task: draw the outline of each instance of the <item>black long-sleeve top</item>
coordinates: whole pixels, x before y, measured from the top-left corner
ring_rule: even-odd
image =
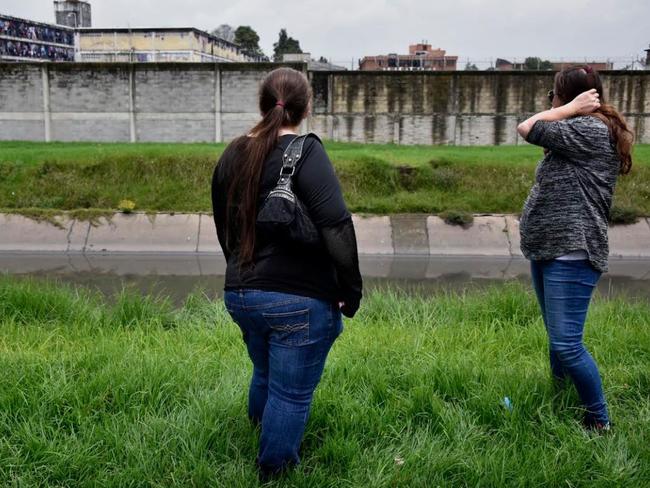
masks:
[[[241,267],[238,257],[238,238],[240,232],[235,218],[226,219],[229,206],[228,197],[229,176],[235,170],[235,154],[243,146],[234,142],[225,150],[215,169],[212,182],[212,197],[214,216],[218,238],[227,261],[225,290],[248,289],[258,289],[306,296],[333,302],[345,302],[343,313],[351,317],[357,311],[362,295],[362,280],[359,269],[356,239],[351,216],[345,204],[339,183],[332,164],[320,142],[314,137],[309,137],[305,142],[302,156],[293,179],[294,192],[307,209],[312,220],[320,232],[322,246],[308,247],[277,242],[258,228],[256,232],[255,252],[253,266]],[[284,135],[264,163],[259,192],[258,211],[267,196],[277,183],[282,165],[282,155],[295,135]]]

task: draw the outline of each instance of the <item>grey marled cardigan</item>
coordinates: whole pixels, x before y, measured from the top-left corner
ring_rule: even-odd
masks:
[[[602,272],[607,271],[609,250],[608,239],[608,219],[620,165],[620,161],[606,124],[595,116],[579,116],[569,119],[551,122],[537,121],[527,136],[527,142],[549,149],[548,153],[537,167],[535,181],[523,209],[520,226],[522,252],[529,260],[549,260],[577,250],[585,250],[593,267]]]

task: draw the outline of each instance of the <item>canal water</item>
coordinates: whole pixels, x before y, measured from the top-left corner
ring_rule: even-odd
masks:
[[[223,291],[225,263],[221,255],[194,254],[188,255],[111,254],[107,255],[0,253],[0,273],[21,277],[60,282],[87,287],[111,297],[125,288],[140,292],[169,298],[175,304],[181,304],[189,294],[199,290],[210,296],[218,297]],[[456,292],[494,286],[510,281],[520,281],[529,287],[530,275],[528,261],[517,258],[451,257],[363,256],[360,262],[366,290],[381,288],[392,288],[415,294],[431,294],[450,291]],[[610,272],[602,276],[598,286],[598,295],[607,298],[623,295],[630,298],[650,301],[650,260],[632,260],[610,259]]]

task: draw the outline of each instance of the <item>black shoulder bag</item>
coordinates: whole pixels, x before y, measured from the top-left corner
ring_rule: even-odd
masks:
[[[277,240],[310,245],[316,245],[320,243],[320,235],[309,215],[307,210],[294,193],[292,187],[292,179],[302,155],[305,141],[310,135],[320,140],[314,133],[304,135],[298,136],[290,142],[283,155],[283,163],[279,179],[275,187],[266,198],[258,214],[256,225],[260,229]]]

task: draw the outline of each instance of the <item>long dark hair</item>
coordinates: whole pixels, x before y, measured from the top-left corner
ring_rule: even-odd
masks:
[[[232,142],[233,158],[230,174],[231,180],[228,189],[226,228],[230,230],[232,219],[237,222],[239,230],[239,251],[238,256],[240,265],[250,265],[253,261],[255,249],[257,211],[260,183],[264,162],[279,142],[279,132],[282,127],[291,127],[299,125],[309,110],[312,94],[309,82],[304,74],[291,68],[278,68],[269,73],[262,82],[259,94],[259,106],[262,118],[250,131],[248,135],[240,137]]]
[[[628,174],[632,166],[632,159],[631,154],[634,136],[622,115],[611,105],[605,102],[602,84],[598,73],[589,66],[574,66],[563,70],[555,75],[555,93],[563,103],[568,103],[580,94],[591,89],[596,89],[599,95],[601,105],[592,115],[602,120],[607,126],[621,162],[620,169],[620,174]]]

